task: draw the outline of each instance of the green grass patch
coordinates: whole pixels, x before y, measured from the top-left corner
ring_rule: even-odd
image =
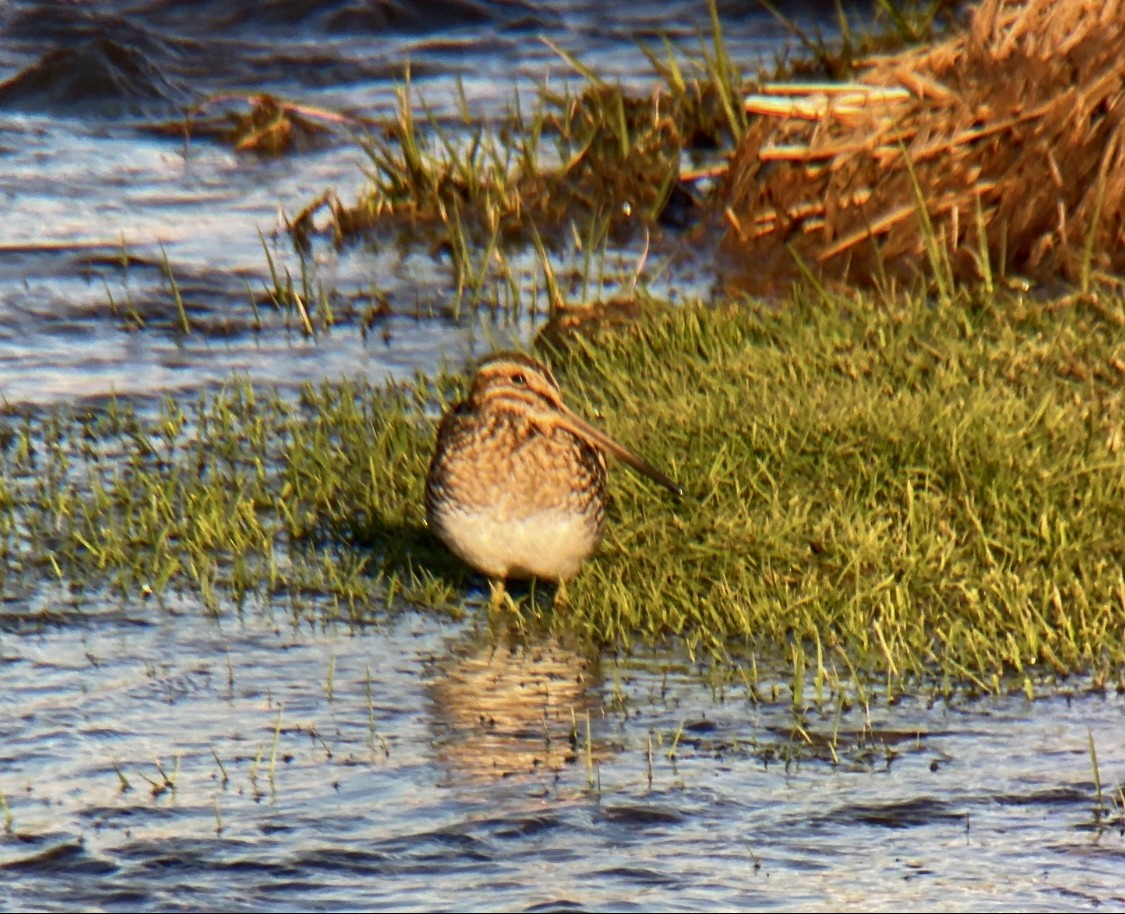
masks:
[[[677,638],[701,656],[788,673],[797,705],[808,682],[817,693],[847,681],[885,683],[891,695],[922,681],[961,684],[985,691],[1036,687],[1044,678],[1086,673],[1097,687],[1118,681],[1125,659],[1125,412],[1122,407],[1125,309],[1120,300],[1071,298],[1068,304],[957,295],[939,306],[921,298],[891,304],[864,297],[829,298],[798,291],[783,305],[749,303],[669,309],[549,353],[572,405],[684,483],[685,498],[673,501],[620,466],[611,472],[615,499],[606,542],[568,590],[566,607],[524,597],[523,614],[613,648]],[[380,389],[357,383],[325,383],[290,399],[240,383],[189,404],[168,400],[158,414],[142,416],[117,403],[87,411],[7,416],[0,439],[0,574],[7,594],[20,578],[57,578],[73,588],[107,583],[123,593],[195,593],[214,613],[256,602],[289,601],[298,613],[365,620],[404,607],[460,613],[476,579],[424,529],[421,489],[439,408],[464,390],[457,376]]]
[[[750,651],[787,652],[793,667],[820,671],[825,664],[886,680],[893,690],[934,671],[990,691],[1034,671],[1091,672],[1100,683],[1119,673],[1124,655],[1125,464],[1121,383],[1125,349],[1119,301],[1113,310],[960,299],[937,308],[921,300],[887,307],[859,297],[814,303],[799,293],[785,306],[676,311],[635,335],[608,336],[572,356],[583,367],[566,371],[570,388],[615,416],[614,433],[678,476],[689,495],[670,509],[639,481],[621,476],[620,520],[613,525],[601,559],[571,587],[578,628],[616,640],[677,634],[719,656],[737,644]]]

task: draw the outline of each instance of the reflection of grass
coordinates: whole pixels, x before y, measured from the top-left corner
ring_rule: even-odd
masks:
[[[576,407],[602,413],[608,431],[678,477],[689,494],[673,504],[619,467],[614,474],[616,505],[602,552],[567,589],[571,607],[553,622],[600,643],[657,642],[670,635],[715,658],[749,658],[742,672],[757,695],[756,655],[789,670],[791,697],[798,707],[834,694],[845,683],[884,682],[892,696],[925,675],[990,691],[1017,684],[1032,692],[1041,674],[1091,673],[1095,685],[1108,685],[1125,658],[1122,628],[1125,417],[1119,383],[1125,366],[1119,330],[1125,314],[1121,299],[1072,299],[1069,305],[956,295],[938,308],[921,299],[897,303],[797,292],[786,305],[660,311],[647,323],[604,329],[596,347],[580,339],[554,358]],[[141,419],[117,402],[80,417],[61,412],[6,422],[0,468],[0,575],[56,577],[78,585],[107,579],[123,593],[195,591],[212,613],[256,599],[289,598],[296,613],[368,617],[379,604],[460,610],[469,575],[424,531],[421,488],[433,436],[432,409],[454,395],[461,381],[442,379],[382,391],[347,382],[307,388],[296,403],[239,383],[192,406],[169,401],[157,417]]]

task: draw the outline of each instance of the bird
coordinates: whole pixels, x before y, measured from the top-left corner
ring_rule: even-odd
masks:
[[[558,381],[548,367],[526,354],[502,351],[480,362],[466,398],[448,410],[441,420],[425,486],[426,523],[449,550],[492,582],[493,606],[503,599],[508,579],[539,579],[566,584],[598,547],[603,535],[608,504],[606,453],[614,456],[676,495],[683,495],[679,484],[581,418],[565,405]]]

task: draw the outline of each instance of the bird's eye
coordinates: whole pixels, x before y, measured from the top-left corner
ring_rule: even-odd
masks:
[[[518,386],[526,386],[526,378],[524,374],[520,373],[516,373],[511,376],[512,383]]]

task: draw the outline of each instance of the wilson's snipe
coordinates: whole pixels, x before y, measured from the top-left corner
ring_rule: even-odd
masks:
[[[574,576],[585,559],[596,549],[602,535],[608,499],[605,452],[612,454],[671,491],[680,494],[680,486],[570,411],[563,403],[559,385],[548,368],[524,354],[504,353],[487,358],[478,368],[467,399],[450,409],[442,420],[426,482],[426,509],[429,526],[455,554],[502,586],[505,579],[530,577],[564,581]]]

